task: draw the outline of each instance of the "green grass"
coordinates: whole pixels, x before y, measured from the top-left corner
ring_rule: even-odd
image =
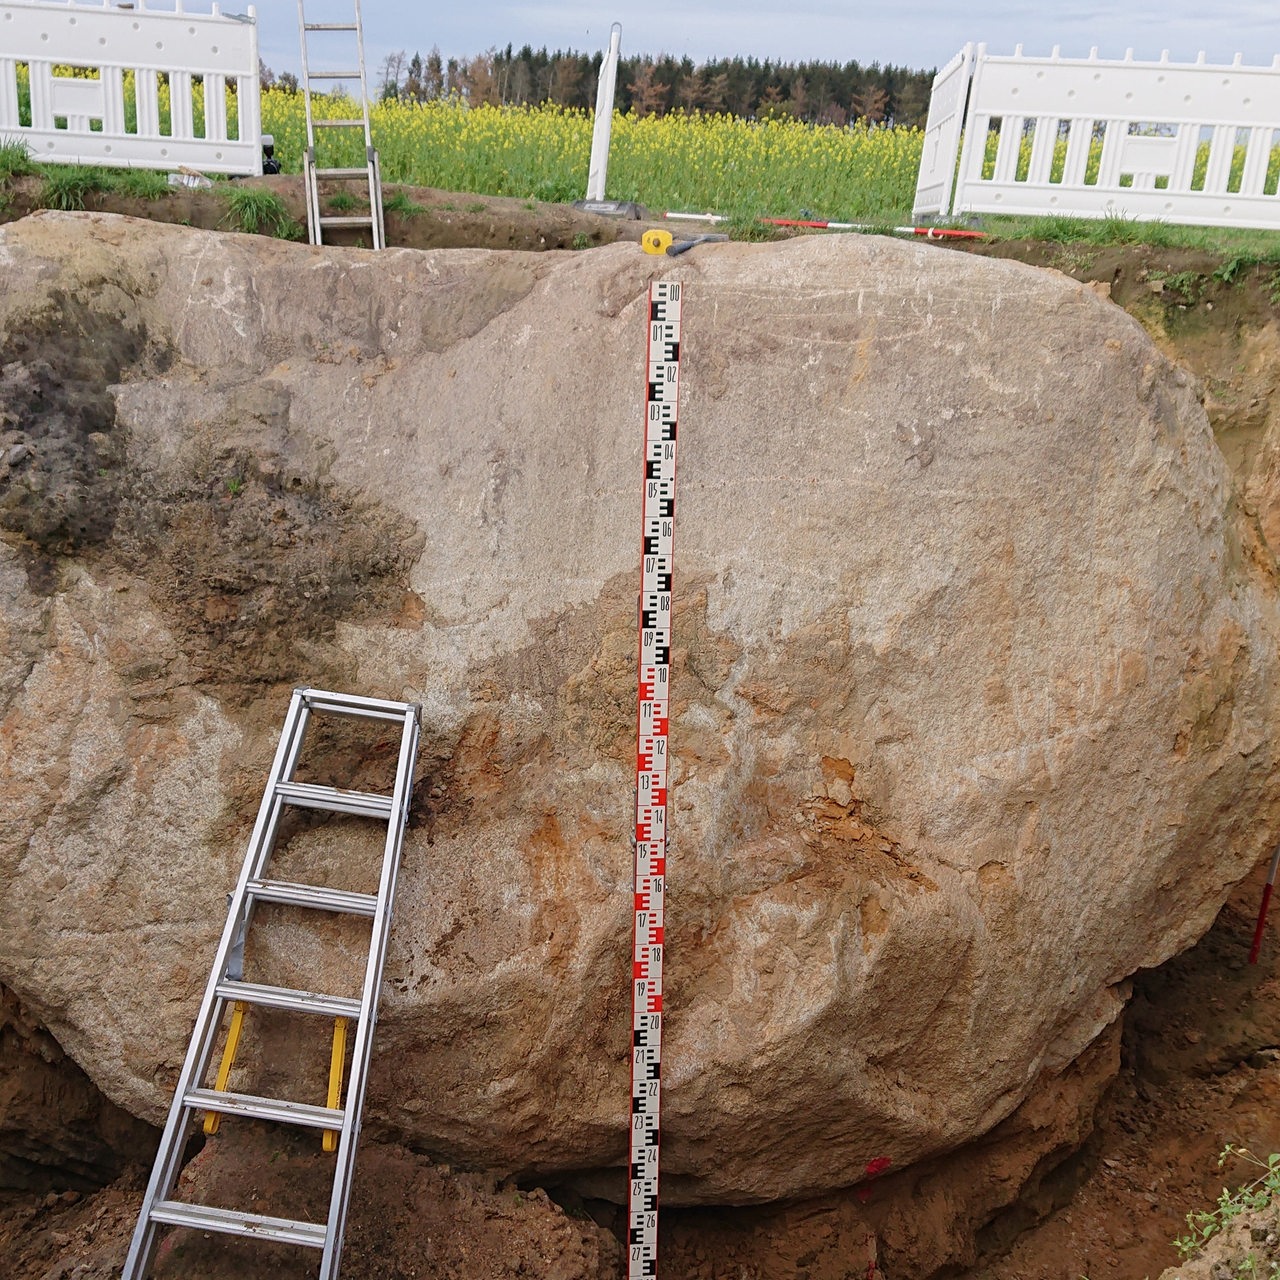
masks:
[[[165,173],[146,169],[113,170],[111,180],[112,189],[125,196],[142,200],[151,200],[166,197],[172,192]]]
[[[83,210],[86,206],[86,196],[111,190],[111,181],[107,170],[85,165],[42,165],[43,182],[36,200],[41,207],[65,211]]]
[[[407,218],[413,218],[426,213],[425,207],[417,203],[404,190],[397,190],[388,198],[383,201],[384,212],[398,215]]]
[[[36,203],[43,207],[64,210],[79,210],[85,208],[86,198],[92,194],[114,192],[127,197],[145,200],[158,199],[171,194],[166,175],[157,171],[140,169],[117,169],[88,165],[39,164],[32,161],[24,144],[0,143],[0,183],[19,177],[37,174],[42,180]]]
[[[15,177],[24,176],[36,172],[36,166],[31,158],[30,150],[25,143],[18,141],[0,141],[0,182]]]
[[[737,214],[720,226],[728,234],[731,240],[738,241],[755,242],[768,241],[780,238],[783,233],[777,228],[761,221],[759,214]]]
[[[991,215],[978,218],[981,228],[997,240],[1033,239],[1071,245],[1097,246],[1143,244],[1155,247],[1197,250],[1248,259],[1242,266],[1258,262],[1280,261],[1280,231],[1236,228],[1188,226],[1157,221],[1144,221],[1116,216],[1099,219]]]
[[[347,192],[339,192],[327,197],[327,204],[334,213],[345,214],[356,208],[357,202],[354,196]]]
[[[305,230],[292,218],[283,200],[273,192],[264,189],[233,184],[227,184],[221,188],[221,195],[228,205],[227,224],[238,230],[252,234],[260,234],[290,240],[302,239]]]

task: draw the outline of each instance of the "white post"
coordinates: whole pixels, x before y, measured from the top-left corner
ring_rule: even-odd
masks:
[[[605,200],[605,194],[618,61],[620,52],[621,24],[616,22],[612,24],[608,51],[602,63],[598,85],[592,145],[586,194],[586,200]]]

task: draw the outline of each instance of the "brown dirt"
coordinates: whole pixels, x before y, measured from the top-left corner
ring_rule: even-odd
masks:
[[[612,1280],[619,1275],[621,1246],[586,1216],[572,1217],[539,1190],[525,1191],[476,1174],[459,1174],[395,1146],[366,1144],[360,1155],[345,1238],[342,1275],[349,1280]],[[145,1175],[136,1167],[96,1195],[87,1197],[73,1191],[0,1205],[0,1250],[5,1276],[46,1280],[115,1280],[124,1262],[138,1210]],[[275,1216],[323,1218],[333,1157],[318,1153],[319,1139],[250,1124],[235,1127],[224,1121],[226,1133],[209,1140],[184,1170],[176,1195],[200,1203],[236,1205]],[[158,1280],[243,1280],[247,1276],[317,1276],[318,1254],[292,1246],[254,1244],[192,1231],[175,1231],[160,1241],[151,1274]]]
[[[671,1212],[664,1219],[664,1275],[671,1280],[825,1280],[924,1275],[906,1260],[926,1256],[922,1237],[952,1233],[932,1256],[951,1259],[933,1274],[987,1280],[1137,1280],[1174,1264],[1186,1213],[1211,1204],[1224,1184],[1251,1176],[1238,1160],[1220,1170],[1217,1156],[1230,1143],[1264,1153],[1280,1149],[1280,943],[1272,931],[1260,966],[1245,965],[1262,869],[1235,891],[1212,930],[1196,948],[1136,980],[1119,1048],[1108,1042],[1054,1106],[1078,1107],[1073,1142],[1037,1147],[1035,1109],[939,1170],[886,1171],[884,1182],[910,1178],[916,1214],[885,1215],[871,1239],[853,1207],[875,1210],[880,1182],[842,1198],[761,1208]],[[312,642],[333,617],[368,604],[343,583],[375,583],[379,611],[413,613],[395,547],[415,534],[316,476],[276,475],[246,452],[206,449],[181,479],[126,476],[106,387],[129,362],[165,359],[138,333],[112,338],[70,299],[58,319],[0,357],[0,439],[5,499],[0,520],[50,561],[68,552],[118,557],[123,567],[148,564],[147,579],[207,680],[241,702],[292,665],[286,653],[241,652],[237,637],[259,634],[262,620],[281,622],[284,645]],[[0,1015],[0,1189],[0,1273],[21,1280],[104,1277],[118,1273],[140,1196],[139,1161],[155,1135],[113,1113],[47,1035],[4,1005]],[[618,1210],[560,1193],[566,1212],[540,1192],[497,1186],[478,1175],[457,1173],[367,1135],[360,1157],[343,1274],[350,1277],[614,1276],[621,1274],[616,1244],[591,1218],[619,1230]],[[1280,378],[1276,269],[1186,250],[1007,243],[966,249],[1057,269],[1098,288],[1136,317],[1163,349],[1198,375],[1216,436],[1242,481],[1254,463]],[[389,241],[411,247],[575,248],[638,237],[650,223],[619,223],[556,206],[418,190],[406,192],[424,213],[388,216]],[[227,205],[217,194],[182,191],[155,202],[91,197],[93,208],[210,228],[227,227]],[[276,1140],[251,1190],[265,1205],[281,1205],[323,1167],[316,1152]],[[262,568],[285,552],[290,582],[310,581],[303,528],[333,531],[321,559],[340,566],[333,597],[312,605]],[[382,746],[334,740],[323,745],[321,770],[348,773],[385,764]],[[249,1275],[242,1263],[212,1262],[206,1241],[196,1240],[193,1253],[166,1253],[164,1275]],[[47,396],[43,474],[22,471],[38,398]],[[198,1158],[188,1176],[223,1194],[214,1154],[234,1139],[224,1134]],[[261,179],[303,219],[298,179]],[[603,632],[583,652],[584,669],[618,660]],[[22,181],[5,218],[31,209],[38,184]],[[953,1204],[964,1180],[983,1189],[967,1219]],[[229,563],[222,547],[248,548]]]
[[[972,1280],[1140,1280],[1180,1261],[1173,1241],[1186,1233],[1186,1214],[1210,1206],[1224,1186],[1236,1186],[1253,1176],[1246,1163],[1232,1158],[1219,1168],[1218,1156],[1231,1144],[1266,1154],[1280,1149],[1280,949],[1273,927],[1259,965],[1246,964],[1261,888],[1262,870],[1237,888],[1212,929],[1196,947],[1137,980],[1134,997],[1126,1013],[1122,1070],[1098,1112],[1094,1138],[1059,1178],[1062,1204],[1048,1219],[1013,1242],[1009,1253],[971,1272]],[[1003,1232],[998,1224],[990,1230],[990,1245],[998,1245]]]
[[[0,1188],[40,1197],[53,1190],[93,1191],[119,1175],[130,1162],[147,1158],[155,1145],[156,1131],[109,1102],[76,1064],[69,1060],[52,1036],[42,1029],[13,994],[0,985]]]
[[[638,240],[648,223],[606,218],[563,205],[501,197],[487,197],[414,187],[387,188],[385,194],[402,193],[417,211],[386,213],[387,244],[418,249],[469,247],[524,250],[575,249],[607,244],[619,239]],[[210,230],[238,230],[224,197],[217,191],[182,189],[156,200],[135,199],[114,193],[93,193],[85,198],[86,209],[127,215]],[[305,239],[306,214],[304,190],[300,176],[285,175],[242,180],[236,185],[266,189],[280,196]],[[9,205],[0,207],[0,223],[12,221],[40,208],[41,179],[31,177],[11,180]],[[347,228],[325,233],[327,242],[356,246],[363,242],[360,228]]]

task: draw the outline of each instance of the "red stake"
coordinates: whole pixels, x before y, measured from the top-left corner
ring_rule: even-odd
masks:
[[[1256,964],[1259,956],[1269,904],[1280,863],[1280,847],[1278,847],[1273,857],[1262,896],[1258,918],[1248,959],[1250,964]]]

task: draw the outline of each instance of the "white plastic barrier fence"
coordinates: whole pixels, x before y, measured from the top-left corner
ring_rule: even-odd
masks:
[[[968,44],[936,75],[933,82],[915,201],[915,212],[941,213],[951,209],[958,153],[963,133],[968,96],[973,67],[974,45]]]
[[[991,56],[981,44],[968,47],[935,78],[936,114],[932,99],[914,210],[915,216],[951,216],[972,212],[1099,217],[1111,215],[1188,224],[1280,228],[1279,165],[1270,163],[1280,140],[1280,55],[1268,67],[1243,65],[1240,54],[1230,65],[1160,61],[1113,60],[1060,58],[1056,49],[1050,57]],[[968,66],[967,104],[962,108],[963,142],[956,137],[954,106],[966,96],[961,81]]]
[[[69,3],[56,0],[0,0],[0,141],[24,141],[39,161],[167,169],[183,165],[209,172],[258,175],[262,170],[259,70],[256,13],[251,6],[244,15],[224,15],[216,2],[209,11],[193,13],[179,0],[159,8],[155,0],[126,3]],[[237,122],[229,129],[227,86],[234,86]],[[25,104],[18,83],[21,68],[29,84],[29,105]],[[131,72],[132,95],[126,93],[126,75]],[[167,81],[168,113],[161,111]]]

